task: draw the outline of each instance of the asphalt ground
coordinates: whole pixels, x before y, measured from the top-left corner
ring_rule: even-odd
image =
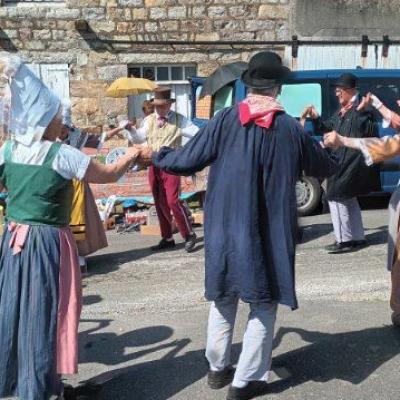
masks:
[[[84,305],[80,330],[80,374],[66,381],[75,385],[88,380],[102,385],[98,399],[133,400],[192,400],[225,399],[227,388],[215,392],[206,386],[207,365],[204,360],[204,353],[208,306],[203,297],[204,257],[202,230],[198,229],[199,242],[195,253],[186,254],[181,242],[174,251],[153,254],[149,249],[159,238],[142,236],[138,233],[117,234],[112,232],[108,235],[110,247],[89,259],[89,276],[84,279]],[[400,329],[391,326],[389,305],[390,275],[386,270],[387,211],[383,208],[375,210],[363,210],[363,217],[369,246],[357,252],[340,255],[330,255],[322,248],[333,241],[329,214],[302,218],[303,242],[297,248],[297,289],[300,305],[299,311],[292,311],[284,306],[279,309],[273,355],[273,370],[270,394],[260,399],[399,400]],[[233,350],[233,360],[237,360],[248,311],[247,305],[242,304],[239,310]]]

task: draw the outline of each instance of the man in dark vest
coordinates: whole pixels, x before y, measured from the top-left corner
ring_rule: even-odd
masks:
[[[379,166],[366,166],[361,152],[348,148],[342,147],[333,151],[341,167],[339,171],[327,180],[327,189],[325,194],[329,204],[336,243],[325,247],[329,253],[342,253],[356,250],[366,245],[360,207],[358,201],[357,196],[380,190]],[[357,90],[357,79],[353,74],[345,73],[334,83],[336,96],[339,102],[340,108],[329,120],[323,122],[313,106],[309,107],[303,115],[312,118],[318,131],[325,133],[333,130],[338,132],[342,136],[355,138],[374,137],[378,136],[378,128],[372,113],[367,109],[360,109],[360,96]]]
[[[304,132],[300,124],[286,113],[276,98],[280,92],[282,83],[290,71],[282,65],[281,57],[271,52],[262,52],[253,56],[242,78],[249,91],[245,101],[221,111],[182,148],[177,149],[162,147],[155,154],[143,148],[141,157],[152,157],[153,164],[164,171],[180,175],[190,175],[210,165],[205,212],[205,254],[206,272],[205,283],[207,300],[211,301],[206,354],[209,365],[208,383],[211,388],[219,389],[232,382],[227,400],[245,400],[264,394],[268,389],[267,381],[271,365],[271,357],[274,327],[278,304],[284,304],[292,308],[297,308],[295,289],[294,267],[297,226],[297,216],[295,187],[302,170],[312,176],[325,177],[333,174],[337,169],[337,164],[331,160],[328,152]],[[243,348],[235,371],[231,365],[231,349],[234,325],[239,299],[249,304],[250,313],[243,341]]]

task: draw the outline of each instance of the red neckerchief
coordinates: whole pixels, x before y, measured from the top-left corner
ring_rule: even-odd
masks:
[[[342,107],[341,108],[339,112],[339,116],[342,117],[353,107],[353,102],[349,102],[348,104]]]
[[[349,102],[348,104],[340,108],[339,112],[339,116],[342,117],[353,107],[357,100],[358,94],[356,94]]]
[[[284,111],[284,109],[280,103],[275,98],[261,95],[249,94],[246,99],[239,103],[239,115],[240,121],[243,126],[249,123],[249,122],[253,122],[260,127],[269,128],[272,124],[275,114],[278,112]]]

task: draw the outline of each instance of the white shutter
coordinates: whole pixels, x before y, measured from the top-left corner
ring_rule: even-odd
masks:
[[[149,100],[153,97],[153,93],[146,93],[144,94],[132,96],[128,96],[128,114],[129,118],[143,118],[144,116],[142,109],[142,105],[145,100]]]
[[[40,71],[40,66],[37,64],[27,64],[27,65],[32,72],[39,78],[41,78]]]
[[[297,59],[293,59],[291,54],[292,50],[291,46],[287,46],[285,50],[285,61],[288,66],[295,70],[307,70],[330,69],[353,69],[359,66],[366,68],[377,68],[376,61],[375,47],[372,45],[368,47],[367,57],[365,59],[361,58],[361,44],[359,45],[318,45],[314,46],[308,45],[303,45],[299,46]]]
[[[400,67],[400,46],[394,45],[390,45],[388,49],[388,57],[382,57],[382,45],[378,46],[378,68],[399,69]]]
[[[190,119],[191,112],[190,95],[190,84],[171,84],[172,93],[171,96],[176,99],[176,102],[173,104],[172,109]]]
[[[54,91],[61,99],[65,99],[69,100],[70,96],[69,89],[69,72],[67,64],[40,64],[41,77],[48,87]]]
[[[67,64],[26,64],[34,73],[38,77],[43,80],[44,83],[60,97],[60,99],[65,99],[69,100],[70,96],[69,89],[69,70]]]

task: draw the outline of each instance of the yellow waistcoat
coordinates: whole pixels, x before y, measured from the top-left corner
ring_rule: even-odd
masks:
[[[149,145],[153,151],[159,151],[160,147],[166,146],[174,148],[182,147],[182,139],[181,132],[178,126],[178,114],[174,113],[172,122],[167,121],[163,127],[159,128],[157,124],[157,115],[158,114],[154,113],[148,117],[148,124],[147,141]]]

